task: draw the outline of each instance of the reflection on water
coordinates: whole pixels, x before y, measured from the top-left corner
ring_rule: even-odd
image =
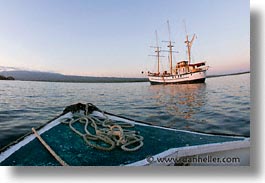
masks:
[[[206,103],[206,94],[205,96],[206,84],[204,83],[199,83],[199,84],[167,85],[160,86],[158,85],[151,85],[149,89],[154,95],[155,96],[153,96],[157,103],[157,105],[164,105],[171,115],[174,115],[185,119],[189,119],[192,118],[193,114],[200,112],[200,108]]]

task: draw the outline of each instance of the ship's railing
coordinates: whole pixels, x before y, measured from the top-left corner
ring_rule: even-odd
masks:
[[[192,67],[191,72],[196,72],[203,71],[207,71],[209,67],[210,66],[202,66],[204,67],[193,68]]]
[[[160,73],[153,73],[149,72],[148,75],[149,76],[160,76]]]

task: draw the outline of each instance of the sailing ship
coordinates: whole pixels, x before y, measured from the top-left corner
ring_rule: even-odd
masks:
[[[174,47],[170,37],[170,30],[169,21],[167,21],[168,25],[169,37],[169,41],[166,41],[169,43],[167,47],[169,48],[169,60],[170,66],[169,71],[163,71],[161,74],[160,69],[160,57],[162,57],[159,52],[163,51],[158,45],[157,31],[156,34],[156,41],[157,45],[155,47],[154,46],[156,55],[151,55],[157,57],[157,72],[153,72],[153,73],[148,71],[148,77],[151,84],[177,84],[198,83],[204,83],[206,78],[206,72],[210,66],[206,66],[206,62],[204,60],[203,62],[191,63],[191,48],[195,39],[196,35],[194,34],[191,40],[189,40],[189,37],[186,30],[186,39],[185,42],[187,49],[188,60],[184,60],[177,62],[177,63],[174,68],[172,63],[173,61],[173,52],[175,52],[172,48]]]

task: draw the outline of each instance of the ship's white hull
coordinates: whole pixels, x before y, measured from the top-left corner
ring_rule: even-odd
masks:
[[[206,78],[206,70],[197,72],[193,73],[189,73],[180,75],[160,76],[149,76],[149,80],[151,84],[177,84],[194,83],[204,83]]]

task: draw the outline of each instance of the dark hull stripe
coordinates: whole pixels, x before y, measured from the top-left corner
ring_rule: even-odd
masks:
[[[206,78],[203,78],[199,79],[187,81],[183,81],[173,82],[157,82],[151,81],[149,82],[153,85],[162,84],[187,84],[200,83],[204,83]]]

